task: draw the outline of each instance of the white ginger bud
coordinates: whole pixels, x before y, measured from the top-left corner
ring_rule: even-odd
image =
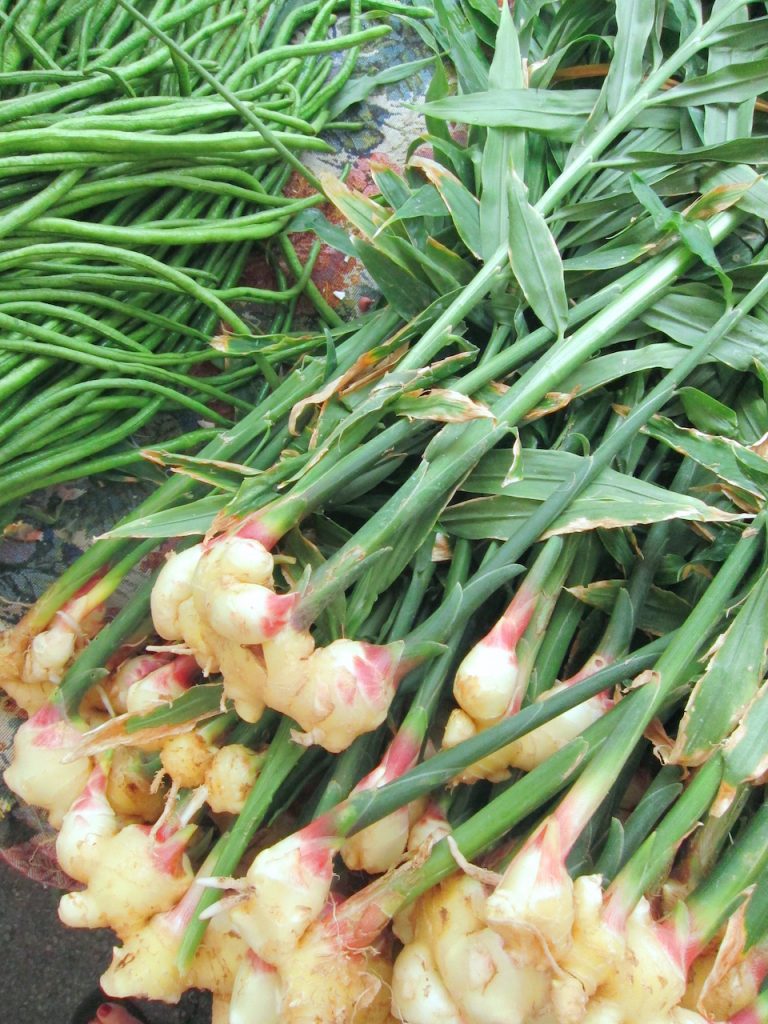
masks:
[[[287,624],[299,596],[295,593],[280,595],[261,585],[242,583],[232,583],[216,586],[207,594],[206,607],[208,622],[217,634],[245,645],[261,644],[277,635]]]
[[[392,1009],[397,1018],[409,1024],[465,1024],[466,1019],[459,1010],[442,981],[428,946],[422,942],[412,942],[406,945],[395,960],[392,983]]]
[[[151,597],[151,614],[155,629],[160,636],[167,640],[181,640],[183,635],[179,621],[179,608],[182,603],[192,596],[192,578],[203,553],[203,545],[199,543],[180,552],[170,553],[153,586]]]
[[[132,714],[140,714],[172,701],[183,694],[191,685],[199,670],[195,659],[187,655],[177,657],[134,682],[126,692],[125,701],[128,712]]]
[[[294,948],[310,924],[318,917],[326,902],[331,887],[334,849],[331,839],[312,824],[256,855],[246,875],[249,888],[247,898],[236,904],[230,912],[231,923],[253,951],[270,963],[277,963]]]
[[[461,663],[454,681],[454,695],[461,708],[479,724],[487,723],[518,709],[528,680],[521,676],[516,647],[530,620],[535,606],[536,596],[523,584],[504,614],[489,632],[470,651]]]
[[[193,873],[184,849],[187,836],[182,832],[164,841],[154,838],[148,826],[128,825],[115,835],[102,841],[98,861],[91,873],[86,890],[64,894],[59,906],[59,915],[63,923],[72,927],[111,927],[122,937],[145,924],[153,915],[169,909],[179,901],[191,884]]]
[[[282,988],[277,968],[265,962],[249,949],[236,977],[229,1006],[229,1014],[224,1024],[282,1024]]]
[[[228,537],[219,537],[208,546],[195,572],[193,583],[195,595],[201,614],[205,615],[207,597],[214,589],[231,582],[271,586],[274,567],[273,557],[261,541],[236,535]]]
[[[398,665],[402,648],[401,644],[378,646],[359,641],[337,640],[312,655],[308,684],[313,698],[311,713],[304,714],[304,707],[284,711],[293,716],[308,733],[304,741],[318,743],[330,752],[337,753],[347,748],[355,738],[374,729],[384,721],[396,690]]]
[[[453,692],[458,705],[477,722],[487,722],[498,718],[511,710],[520,699],[518,658],[513,650],[508,650],[503,646],[488,642],[490,634],[471,649],[460,665],[454,680]]]
[[[210,808],[214,813],[226,813],[237,814],[241,811],[257,777],[265,755],[253,751],[241,744],[229,744],[216,751],[207,769],[204,782],[208,795],[207,801]]]
[[[213,760],[215,750],[195,730],[168,738],[165,742],[159,755],[164,770],[178,787],[193,789],[203,785],[209,767]]]
[[[110,701],[115,712],[124,714],[128,710],[126,702],[127,693],[134,684],[151,673],[167,664],[169,660],[169,655],[159,653],[145,654],[128,659],[120,665],[107,684]]]
[[[551,955],[558,959],[569,949],[574,918],[573,883],[565,867],[559,824],[555,817],[546,821],[523,846],[508,866],[500,883],[486,902],[486,920],[504,937],[508,949],[518,951],[528,950],[530,962],[545,967],[549,964]],[[541,955],[536,957],[537,948]]]
[[[19,727],[14,738],[12,762],[4,774],[5,783],[11,790],[28,803],[45,809],[54,828],[59,828],[65,814],[87,784],[91,769],[91,759],[86,757],[64,760],[83,738],[81,732],[70,723],[56,705],[48,703]]]
[[[77,636],[77,628],[66,619],[57,615],[52,626],[34,636],[26,653],[23,670],[23,680],[28,683],[46,683],[58,684],[63,676],[64,672],[74,653]]]
[[[99,859],[101,846],[104,840],[116,834],[120,827],[120,822],[106,796],[107,778],[98,764],[93,770],[85,788],[66,813],[56,840],[56,854],[60,867],[73,878],[83,883],[87,882]]]
[[[429,802],[419,817],[411,824],[407,845],[408,852],[413,853],[417,851],[430,851],[432,846],[451,833],[451,828],[441,808],[433,802]]]
[[[217,653],[222,674],[225,695],[234,702],[235,709],[238,715],[247,722],[254,723],[261,719],[265,706],[264,693],[267,675],[262,659],[258,652],[248,647],[244,647],[235,641],[220,637],[217,641]]]
[[[411,825],[421,814],[426,804],[425,799],[418,799],[400,808],[346,840],[341,847],[341,854],[346,865],[352,870],[363,870],[372,874],[382,873],[396,866],[402,859],[405,852]],[[380,763],[353,788],[353,794],[381,787],[404,774],[417,762],[421,745],[418,737],[407,730],[402,730],[392,741]]]

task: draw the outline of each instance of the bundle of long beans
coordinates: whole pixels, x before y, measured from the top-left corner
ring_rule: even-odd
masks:
[[[348,81],[361,45],[391,31],[368,16],[366,2],[292,4],[288,10],[261,1],[244,4],[199,0],[140,4],[140,9],[216,73],[241,109],[236,109],[196,76],[126,8],[117,2],[51,4],[30,2],[7,5],[0,27],[0,332],[2,504],[9,506],[34,488],[136,463],[140,455],[129,439],[163,410],[190,410],[203,424],[173,440],[176,451],[194,449],[251,407],[254,398],[305,346],[289,338],[297,298],[305,293],[330,325],[340,321],[310,280],[316,246],[303,267],[284,229],[298,212],[317,203],[317,194],[293,199],[282,191],[306,151],[331,149],[319,133],[334,121],[330,110]],[[276,282],[273,288],[237,287],[248,255],[257,245]],[[250,324],[231,305],[245,300],[267,303],[269,340],[253,341]],[[224,356],[209,344],[222,330],[242,339],[242,350]],[[372,18],[397,14],[400,5],[384,3]],[[338,11],[350,15],[331,32]],[[214,372],[195,372],[202,361]]]
[[[428,131],[413,144],[405,173],[375,167],[373,197],[324,177],[321,188],[351,224],[347,250],[363,262],[385,298],[357,324],[327,333],[335,358],[310,355],[238,423],[194,458],[165,451],[161,459],[206,481],[190,503],[178,478],[166,484],[74,564],[4,640],[6,687],[32,714],[18,732],[8,785],[51,815],[61,865],[85,887],[62,898],[61,919],[75,927],[112,927],[121,941],[101,984],[110,995],[177,1000],[188,986],[212,990],[215,1021],[316,1022],[679,1024],[768,1020],[761,984],[766,973],[766,626],[765,511],[766,188],[754,166],[765,159],[759,136],[768,18],[741,1],[649,5],[617,0],[610,16],[586,2],[494,4],[440,2],[418,31],[439,56],[424,110]],[[175,550],[125,607],[102,624],[105,605],[127,571],[151,548],[174,538]],[[194,77],[220,82],[150,17],[148,29]],[[458,82],[452,96],[443,55],[449,55]]]

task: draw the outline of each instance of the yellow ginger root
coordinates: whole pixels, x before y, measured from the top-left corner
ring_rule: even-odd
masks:
[[[104,841],[118,833],[121,822],[106,797],[107,779],[101,766],[97,765],[93,770],[86,786],[64,816],[56,841],[56,854],[60,867],[77,881],[87,883],[98,863]]]
[[[64,894],[59,906],[59,915],[63,923],[72,927],[111,927],[121,938],[146,923],[150,917],[173,907],[189,888],[193,875],[184,847],[188,835],[183,831],[165,840],[153,837],[147,825],[128,825],[115,835],[104,839],[100,845],[98,861],[91,872],[86,890]]]
[[[257,649],[242,646],[235,641],[220,637],[216,640],[216,650],[223,681],[225,696],[234,702],[235,709],[239,716],[247,722],[254,723],[260,719],[265,709],[264,693],[267,676],[262,657]]]
[[[507,750],[511,744],[467,767],[456,777],[455,781],[470,784],[482,779],[487,779],[493,782],[500,782],[506,780],[510,774],[507,758]],[[448,749],[478,734],[481,730],[472,718],[460,708],[456,708],[451,713],[446,724],[442,740],[442,748]]]
[[[560,827],[556,818],[550,818],[530,838],[512,860],[499,884],[487,900],[486,915],[489,924],[503,936],[509,949],[526,948],[531,952],[537,948],[541,951],[538,961],[545,968],[553,956],[558,960],[570,947],[575,914],[574,906],[573,883],[563,863]]]
[[[180,603],[177,615],[180,631],[184,642],[191,651],[205,676],[218,671],[220,667],[218,648],[221,639],[204,619],[200,616],[192,596]]]
[[[509,767],[530,771],[559,751],[573,739],[582,733],[605,713],[605,705],[601,697],[585,701],[567,711],[503,748],[503,754]],[[560,684],[547,692],[546,698],[566,687],[567,684]]]
[[[277,969],[261,959],[249,949],[236,977],[227,1016],[223,1024],[252,1024],[256,1021],[260,1024],[281,1024],[282,1014],[283,991]]]
[[[624,940],[603,919],[603,893],[600,875],[579,876],[573,883],[574,920],[570,945],[558,960],[566,975],[566,979],[560,978],[555,984],[562,998],[574,998],[574,992],[581,1003],[593,995],[597,988],[613,969],[613,964],[624,954]]]
[[[179,915],[175,909],[167,913],[159,914],[127,935],[122,946],[114,948],[112,962],[101,979],[102,988],[108,995],[118,998],[138,997],[176,1003],[188,988],[206,989],[223,998],[230,997],[237,973],[246,955],[246,947],[239,937],[214,921],[209,927],[188,971],[182,975],[177,966],[176,959],[183,931],[178,922]]]
[[[235,535],[230,537],[221,537],[206,547],[194,571],[192,585],[194,600],[202,617],[209,618],[211,604],[215,602],[215,591],[231,584],[249,584],[271,587],[275,561],[267,548],[258,540]]]
[[[332,838],[317,829],[314,823],[260,852],[254,859],[246,875],[247,895],[229,911],[232,924],[254,952],[269,963],[276,964],[295,947],[310,924],[317,919],[328,898],[333,875],[332,866],[334,848]]]
[[[392,985],[392,1009],[397,1017],[408,1024],[466,1024],[466,1019],[461,1013],[442,980],[428,945],[420,941],[412,941],[403,948],[394,965]]]
[[[152,589],[151,600],[151,614],[155,629],[162,638],[171,641],[178,641],[184,637],[179,619],[179,610],[182,603],[192,597],[192,578],[203,554],[203,544],[197,544],[178,553],[170,553]]]
[[[382,647],[351,640],[336,640],[326,647],[317,649],[310,660],[308,684],[312,696],[298,707],[301,716],[288,709],[281,709],[293,716],[306,731],[304,742],[317,743],[335,754],[346,749],[355,738],[373,730],[385,720],[396,689],[398,663],[402,645],[398,644]]]
[[[457,777],[458,782],[470,783],[483,779],[495,782],[505,781],[514,767],[528,772],[552,756],[604,714],[605,707],[601,697],[584,702],[464,769]],[[454,709],[448,719],[442,741],[443,748],[450,748],[501,721],[502,717],[481,722],[475,720],[462,709]],[[548,692],[547,696],[563,688],[564,683]]]
[[[305,700],[311,709],[311,695],[308,682],[310,659],[315,649],[314,640],[308,631],[296,630],[287,625],[261,647],[267,675],[263,683],[264,701],[272,708],[281,711],[285,708],[294,708],[298,714],[307,715],[307,710],[301,702]],[[292,717],[297,716],[291,711]]]
[[[466,875],[457,875],[445,881],[420,897],[410,921],[414,936],[396,960],[393,981],[393,1012],[411,1024],[408,1012],[427,1013],[418,988],[417,970],[420,963],[426,971],[423,981],[434,1000],[435,1010],[444,1014],[448,1022],[454,1006],[461,1024],[526,1024],[537,1019],[548,1003],[550,991],[550,974],[529,965],[524,950],[509,951],[498,933],[485,924],[486,890],[483,883]],[[405,1004],[401,1010],[398,999],[402,997]],[[409,949],[416,944],[415,956]],[[421,1024],[417,1016],[412,1024]]]
[[[417,820],[425,805],[425,800],[418,800],[398,809],[344,841],[341,852],[345,865],[351,870],[365,871],[370,874],[380,874],[397,866],[403,859],[408,842],[411,824]]]
[[[207,772],[214,759],[215,751],[196,731],[189,731],[169,738],[162,747],[160,758],[164,771],[179,788],[196,788],[204,784]]]
[[[156,822],[164,809],[164,797],[160,791],[152,792],[152,779],[144,769],[141,752],[136,748],[119,746],[113,751],[107,779],[106,794],[109,803],[118,814],[150,823]]]
[[[661,934],[651,916],[648,901],[643,897],[627,920],[623,955],[615,960],[590,1001],[584,1019],[584,1024],[593,1024],[609,1020],[619,1024],[670,1024],[686,990],[685,973],[662,940]],[[678,1020],[685,1020],[678,1013]]]
[[[240,744],[229,744],[215,751],[206,772],[204,782],[208,794],[207,803],[214,813],[225,813],[238,814],[242,809],[248,795],[259,773],[264,756]]]
[[[258,540],[235,536],[217,540],[206,550],[195,573],[193,584],[193,597],[198,614],[218,635],[245,645],[259,644],[272,637],[284,627],[297,598],[295,594],[279,595],[274,592],[272,576],[274,566],[271,554]]]
[[[280,1024],[351,1024],[358,1021],[368,1024],[397,1024],[390,1011],[390,998],[392,967],[387,956],[373,945],[361,950],[348,948],[324,921],[315,924],[304,936],[295,949],[278,967],[278,976],[282,994]]]
[[[91,760],[87,757],[65,760],[82,739],[82,733],[65,718],[62,711],[52,702],[44,705],[18,728],[14,738],[12,762],[3,775],[6,785],[27,803],[43,808],[48,812],[50,824],[55,828],[59,828],[66,813],[87,784],[91,770]]]
[[[268,676],[263,690],[266,705],[295,719],[306,733],[299,739],[306,744],[317,743],[335,754],[344,749],[358,736],[375,729],[385,718],[395,692],[398,666],[402,645],[394,644],[383,647],[352,640],[336,640],[324,648],[315,648],[310,634],[285,627],[262,645]]]

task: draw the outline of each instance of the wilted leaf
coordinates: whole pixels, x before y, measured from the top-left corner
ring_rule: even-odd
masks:
[[[458,423],[480,418],[494,418],[488,407],[458,392],[447,389],[434,388],[417,394],[411,393],[405,395],[396,403],[396,410],[399,414],[412,419],[432,420],[437,422]]]
[[[747,706],[755,696],[768,666],[768,572],[764,572],[749,594],[726,631],[716,642],[703,675],[698,681],[688,700],[669,761],[685,765],[698,765],[704,762],[713,748],[725,740],[741,718]]]
[[[466,246],[476,257],[481,258],[482,242],[480,230],[480,203],[457,177],[436,161],[417,156],[411,159],[411,165],[421,170],[438,191],[450,213],[458,234]]]
[[[583,457],[556,450],[523,449],[517,466],[518,479],[504,485],[512,455],[507,449],[496,449],[483,458],[461,487],[462,491],[484,496],[450,505],[441,516],[441,525],[449,533],[470,539],[509,539],[523,522],[552,494],[573,480],[581,467]],[[741,517],[710,506],[695,498],[679,494],[609,469],[602,472],[595,482],[589,484],[557,519],[543,536],[644,524],[675,519],[684,519],[696,522],[727,522]]]
[[[768,735],[768,682],[762,685],[745,711],[740,722],[726,743],[723,750],[725,764],[724,781],[734,787],[744,782],[762,782],[768,770],[768,754],[766,754],[766,735]]]
[[[763,487],[753,479],[762,471],[763,477],[768,477],[768,461],[748,447],[728,438],[710,435],[694,429],[680,427],[668,418],[657,415],[650,419],[642,429],[644,433],[666,444],[704,466],[728,485],[732,485],[761,500],[765,492]],[[752,475],[745,470],[747,466],[752,467]]]
[[[68,756],[68,760],[94,755],[120,746],[152,742],[190,731],[195,724],[219,713],[224,689],[221,684],[201,684],[191,688],[175,700],[142,714],[125,714],[115,717],[83,734],[82,739]]]

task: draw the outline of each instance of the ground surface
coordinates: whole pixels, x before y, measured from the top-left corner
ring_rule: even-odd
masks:
[[[91,1015],[79,1013],[79,1008],[97,995],[98,977],[110,960],[113,937],[108,931],[86,931],[66,929],[59,923],[56,912],[60,891],[33,882],[0,862],[0,985],[2,989],[0,1019],[8,1024],[88,1024]],[[147,1024],[208,1024],[210,1017],[208,997],[200,993],[191,993],[180,1005],[175,1007],[143,1003],[138,1004]]]

